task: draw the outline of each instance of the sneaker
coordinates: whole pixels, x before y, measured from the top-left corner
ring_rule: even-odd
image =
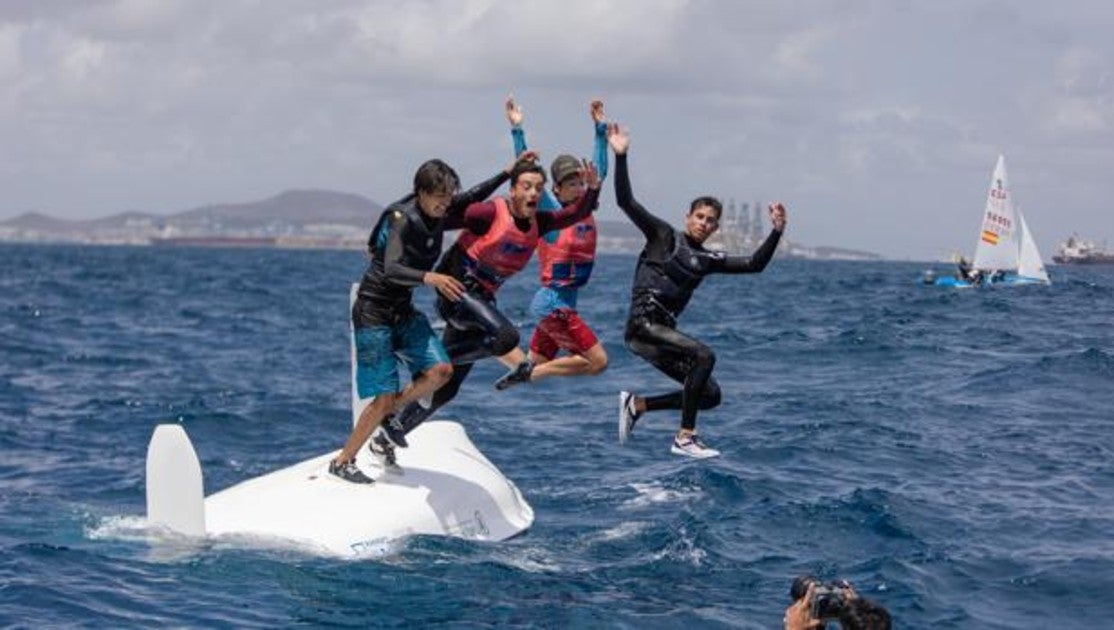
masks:
[[[707,446],[696,434],[691,434],[683,438],[675,437],[670,451],[674,454],[686,456],[698,459],[710,458],[719,456],[720,452]]]
[[[385,436],[382,432],[377,432],[369,442],[368,448],[379,464],[386,472],[397,474],[402,474],[402,468],[398,465],[395,448]]]
[[[385,417],[380,426],[382,434],[393,446],[400,448],[408,448],[408,443],[405,437],[406,431],[404,426],[398,414],[392,414]]]
[[[633,393],[625,391],[621,391],[619,395],[619,402],[620,408],[618,429],[619,431],[619,440],[621,444],[626,442],[633,430],[635,424],[641,415],[635,408],[635,397]]]
[[[328,470],[329,474],[348,482],[360,484],[371,484],[374,480],[363,473],[357,466],[354,460],[350,460],[346,462],[339,462],[334,460],[330,462]]]
[[[521,362],[514,368],[498,379],[494,384],[495,389],[502,391],[515,385],[528,382],[530,381],[531,376],[534,365],[531,361],[527,360]]]

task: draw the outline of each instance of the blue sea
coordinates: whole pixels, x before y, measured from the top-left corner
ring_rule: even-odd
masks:
[[[476,446],[516,484],[537,513],[532,530],[503,544],[417,536],[379,560],[349,561],[213,541],[186,553],[161,553],[159,539],[145,528],[145,448],[157,423],[185,425],[201,458],[207,494],[339,447],[350,428],[347,322],[348,289],[365,267],[361,252],[3,245],[0,259],[0,627],[288,627],[292,626],[670,628],[780,628],[791,580],[801,574],[847,579],[907,628],[1097,628],[1114,621],[1114,268],[1052,267],[1053,286],[958,291],[918,285],[924,263],[776,261],[761,275],[709,278],[682,319],[681,328],[713,346],[725,403],[699,417],[701,434],[724,455],[709,461],[684,460],[668,452],[677,417],[664,411],[646,417],[626,447],[616,440],[617,392],[662,393],[674,385],[624,349],[621,339],[634,257],[603,256],[579,306],[604,341],[612,365],[600,377],[550,380],[496,394],[490,385],[503,371],[493,360],[480,364],[443,415],[463,422]],[[528,310],[536,276],[532,268],[507,285],[499,303],[528,338],[534,324]]]

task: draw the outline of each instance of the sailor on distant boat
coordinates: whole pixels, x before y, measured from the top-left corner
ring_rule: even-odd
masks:
[[[509,178],[513,165],[464,193],[459,192],[459,179],[453,168],[437,159],[425,162],[415,174],[413,193],[386,208],[370,234],[368,246],[370,263],[361,280],[352,313],[356,361],[356,394],[363,408],[345,446],[329,466],[330,474],[353,483],[371,483],[372,479],[362,472],[355,463],[355,454],[383,419],[410,402],[429,395],[449,380],[453,371],[447,352],[433,331],[426,316],[413,308],[412,289],[422,284],[433,287],[445,301],[458,302],[464,293],[464,285],[450,275],[431,271],[441,252],[445,217],[460,217],[470,205],[486,198]],[[412,382],[399,392],[398,362],[404,363],[413,376]],[[393,453],[387,448],[372,448],[388,467],[394,465]],[[532,161],[534,155],[526,153],[521,160]]]
[[[627,165],[628,135],[615,124],[608,130],[608,140],[616,156],[616,195],[619,206],[645,235],[646,244],[638,259],[632,291],[631,307],[625,335],[628,348],[675,381],[683,384],[683,389],[658,396],[641,397],[625,391],[620,393],[619,438],[625,443],[638,419],[648,410],[681,410],[681,427],[674,438],[671,452],[695,458],[716,457],[720,452],[705,445],[696,432],[697,410],[717,407],[721,399],[720,389],[712,375],[716,356],[710,347],[676,329],[677,320],[705,276],[712,273],[757,273],[763,271],[772,257],[786,225],[786,210],[781,203],[770,204],[769,209],[773,230],[751,258],[706,250],[702,244],[717,230],[723,207],[714,197],[700,197],[693,201],[685,220],[685,229],[682,233],[648,211],[633,197]]]
[[[956,276],[957,280],[965,281],[971,281],[973,277],[971,265],[969,261],[962,255],[958,257],[957,264],[957,272]]]

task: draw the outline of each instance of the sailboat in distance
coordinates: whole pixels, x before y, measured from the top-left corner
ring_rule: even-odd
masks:
[[[940,286],[967,287],[992,285],[1050,284],[1050,279],[1046,271],[1032,235],[1019,208],[1014,206],[1004,156],[999,155],[992,177],[982,218],[982,223],[972,264],[960,257],[955,275],[937,277],[931,271],[925,274],[924,283]]]

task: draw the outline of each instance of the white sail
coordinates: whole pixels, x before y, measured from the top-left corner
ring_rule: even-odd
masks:
[[[1018,276],[1029,279],[1034,279],[1046,283],[1051,283],[1038,250],[1022,214],[1018,208],[1017,215],[1021,228],[1021,240],[1018,270]]]
[[[1012,202],[1012,194],[1009,186],[1004,157],[1000,154],[991,180],[973,264],[974,268],[980,270],[1012,270],[1018,268],[1019,248],[1019,227]]]

